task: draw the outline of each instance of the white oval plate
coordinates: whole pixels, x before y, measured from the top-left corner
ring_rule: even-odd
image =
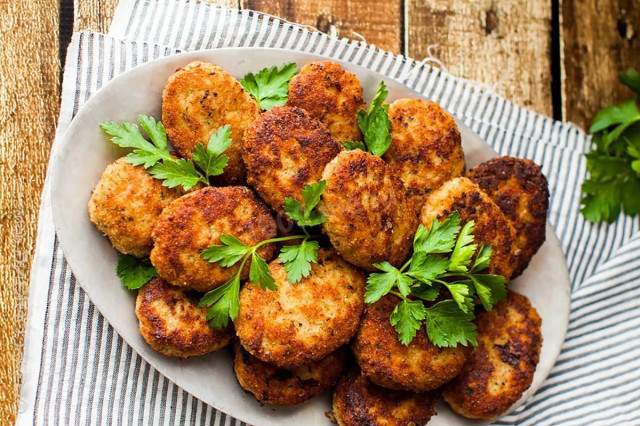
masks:
[[[235,380],[229,351],[223,351],[203,357],[182,361],[163,356],[153,351],[140,336],[134,310],[135,292],[124,289],[115,274],[117,254],[110,244],[89,221],[87,206],[91,193],[106,166],[125,153],[110,143],[98,125],[106,120],[137,122],[138,113],[161,117],[161,94],[167,78],[177,69],[194,60],[214,62],[237,78],[265,67],[295,61],[299,66],[318,59],[329,59],[314,55],[275,49],[255,48],[231,48],[184,53],[156,60],[135,68],[112,80],[94,95],[78,113],[63,139],[53,148],[52,191],[53,214],[58,237],[67,260],[78,281],[93,303],[128,344],[161,373],[195,397],[228,414],[251,424],[262,425],[329,425],[325,413],[331,409],[329,394],[322,395],[299,407],[276,407],[259,404],[252,395],[243,391]],[[532,384],[519,402],[524,401],[537,390],[548,375],[559,353],[568,325],[570,287],[565,259],[556,236],[548,225],[546,242],[534,258],[526,272],[511,284],[511,288],[528,296],[542,318],[543,345],[540,360]],[[389,90],[389,101],[405,97],[422,97],[409,88],[364,68],[347,63],[340,63],[348,70],[356,74],[362,83],[367,101],[371,99],[380,81],[385,80]],[[495,156],[495,152],[467,127],[459,122],[468,168]],[[440,404],[437,416],[430,423],[434,425],[482,424],[454,415],[445,404]]]

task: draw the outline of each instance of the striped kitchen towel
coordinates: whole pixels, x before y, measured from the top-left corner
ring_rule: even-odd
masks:
[[[389,54],[365,43],[336,38],[254,12],[225,9],[192,0],[128,0],[120,4],[109,35],[84,32],[75,34],[69,47],[64,76],[61,109],[57,138],[63,135],[72,118],[92,94],[113,77],[137,65],[178,51],[235,46],[278,47],[325,55],[367,67],[403,83],[443,105],[487,141],[500,154],[530,158],[542,166],[551,188],[549,219],[561,241],[567,259],[572,286],[572,310],[567,338],[557,364],[543,386],[527,403],[499,423],[535,425],[546,424],[639,424],[640,412],[640,222],[624,216],[614,224],[589,224],[579,214],[580,184],[585,174],[584,152],[589,148],[590,138],[576,127],[558,122],[519,107],[476,84],[458,78],[405,57]],[[233,425],[241,423],[197,400],[173,384],[133,352],[93,306],[74,279],[57,242],[50,211],[49,179],[46,180],[41,209],[37,249],[33,264],[26,338],[19,424],[162,424]]]

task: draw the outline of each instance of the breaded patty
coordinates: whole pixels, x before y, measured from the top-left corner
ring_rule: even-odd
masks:
[[[115,249],[122,253],[140,257],[148,256],[154,244],[151,236],[153,227],[164,208],[183,194],[177,189],[171,189],[162,185],[162,181],[154,179],[142,166],[134,166],[126,162],[124,157],[107,166],[93,191],[88,206],[90,220],[102,233],[108,237]]]
[[[206,146],[212,133],[222,126],[230,124],[232,144],[224,153],[229,159],[223,175],[216,178],[218,182],[232,184],[243,184],[245,179],[245,170],[241,156],[243,131],[258,117],[261,110],[256,102],[235,78],[219,67],[210,63],[195,61],[176,71],[168,80],[163,93],[162,112],[162,121],[166,129],[170,142],[182,157],[190,158],[195,147],[199,142]]]
[[[289,284],[284,266],[276,259],[268,265],[278,287],[277,291],[263,290],[257,286],[249,284],[244,286],[240,292],[240,309],[238,317],[234,321],[239,341],[246,350],[263,361],[285,368],[292,368],[320,360],[349,341],[358,329],[364,304],[365,275],[339,257],[334,250],[320,249],[318,253],[318,263],[313,263],[310,275],[295,284]]]
[[[473,219],[475,223],[474,232],[476,245],[491,245],[493,249],[490,264],[485,273],[497,274],[509,279],[518,265],[519,251],[516,244],[515,231],[513,227],[496,204],[468,178],[463,177],[450,180],[428,195],[422,210],[421,221],[429,229],[433,219],[444,220],[455,211],[459,212],[462,226]]]
[[[512,404],[519,400],[523,392],[531,385],[541,349],[542,340],[541,329],[541,319],[526,297],[509,290],[507,299],[496,304],[490,313],[484,311],[475,319],[478,327],[477,337],[478,345],[472,353],[461,374],[451,382],[445,386],[443,396],[454,411],[463,416],[470,418],[490,419],[505,413]]]
[[[392,124],[391,129],[392,143],[383,158],[404,182],[410,195],[419,211],[428,193],[437,188],[443,183],[453,178],[464,175],[465,169],[465,161],[461,143],[461,137],[454,118],[444,110],[437,103],[421,99],[399,99],[390,105],[388,114]]]
[[[398,335],[390,322],[390,317],[400,298],[389,294],[373,304],[368,305],[360,327],[352,345],[353,352],[364,375],[375,384],[390,389],[423,392],[435,389],[454,378],[463,369],[470,348],[459,345],[454,348],[440,348],[431,344],[424,327],[418,330],[416,336],[407,347],[398,340]]]
[[[260,402],[278,405],[298,405],[334,386],[344,368],[347,357],[347,351],[344,347],[330,354],[321,360],[297,367],[289,370],[280,368],[262,361],[248,353],[239,343],[234,346],[235,353],[234,360],[234,368],[238,381],[243,389],[252,393]]]
[[[433,392],[421,393],[414,393],[402,391],[396,391],[380,387],[372,383],[363,376],[358,369],[354,368],[340,379],[333,394],[333,414],[339,426],[405,426],[410,425],[421,426],[426,425],[435,412],[435,405],[438,400],[438,394]]]
[[[198,306],[199,296],[188,290],[170,285],[164,280],[160,278],[155,278],[139,289],[136,301],[135,312],[139,322],[139,330],[142,336],[153,349],[165,355],[180,358],[186,358],[203,355],[221,349],[230,343],[234,336],[232,326],[222,330],[216,330],[210,327],[206,317],[207,309]]]
[[[418,223],[412,202],[406,197],[405,190],[401,180],[383,160],[378,157],[360,150],[341,152],[325,169],[323,177],[327,185],[318,209],[327,216],[327,221],[322,225],[332,244],[341,256],[351,263],[367,270],[375,270],[373,264],[386,260],[397,267],[406,260],[412,247],[412,242]]]
[[[289,83],[288,103],[292,106],[301,108],[307,111],[326,126],[334,138],[340,141],[362,141],[362,135],[357,120],[357,112],[366,107],[363,97],[363,90],[359,80],[355,75],[344,70],[339,64],[329,61],[310,62],[302,67],[299,74],[293,77]]]
[[[541,172],[541,168],[531,160],[511,157],[498,157],[474,167],[467,176],[478,185],[499,207],[516,230],[516,244],[521,251],[521,255],[514,277],[520,275],[528,265],[533,256],[544,242],[549,199],[549,192],[547,180]]]
[[[243,158],[247,168],[247,180],[274,210],[281,212],[285,197],[291,197],[303,202],[301,192],[307,184],[313,184],[320,180],[325,166],[342,150],[342,146],[332,137],[324,126],[302,109],[284,106],[270,108],[246,130],[243,142]]]
[[[200,256],[201,252],[210,245],[221,244],[219,236],[225,234],[231,234],[247,245],[252,246],[259,242],[276,236],[276,225],[271,212],[265,204],[257,198],[249,188],[236,186],[220,188],[207,187],[184,196],[171,203],[163,212],[153,230],[154,245],[150,258],[159,275],[173,285],[187,287],[201,292],[205,292],[223,284],[234,276],[240,264],[229,267],[223,267],[216,263],[210,263]],[[267,244],[258,249],[258,254],[268,261],[273,257],[275,249],[274,244]],[[247,264],[241,278],[246,280],[249,268]]]

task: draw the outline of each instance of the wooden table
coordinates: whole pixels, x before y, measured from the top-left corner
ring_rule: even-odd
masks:
[[[257,10],[316,27],[326,32],[336,29],[341,36],[353,37],[356,32],[383,49],[422,59],[429,45],[438,45],[431,51],[453,74],[485,83],[508,98],[535,111],[586,127],[595,112],[603,106],[629,98],[632,94],[616,82],[618,72],[631,67],[640,68],[640,8],[636,0],[300,0],[218,0],[217,4]],[[39,201],[59,108],[61,61],[72,30],[91,30],[107,32],[118,0],[0,0],[0,146],[2,246],[0,301],[0,419],[13,419],[17,411],[23,336],[27,305],[29,270],[35,242]]]

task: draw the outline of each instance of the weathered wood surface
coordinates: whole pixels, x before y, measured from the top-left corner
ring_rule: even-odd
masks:
[[[315,27],[324,32],[330,32],[331,26],[335,27],[339,35],[348,38],[358,38],[352,32],[360,34],[369,42],[383,49],[397,53],[400,53],[402,46],[402,11],[403,5],[401,1],[376,0],[308,0],[291,1],[255,0],[243,0],[242,6],[249,9],[256,10],[282,17],[288,20]]]
[[[452,74],[485,83],[506,97],[524,106],[548,115],[552,115],[550,47],[551,3],[546,0],[532,0],[524,2],[483,0],[469,1],[445,0],[408,0],[406,18],[408,55],[415,58],[424,58],[428,45],[439,45],[431,52],[441,60]]]
[[[0,419],[13,421],[18,407],[18,393],[27,304],[29,271],[35,243],[38,209],[50,146],[53,138],[59,103],[58,27],[58,0],[35,0],[27,2],[0,0],[0,7],[0,115],[0,201],[1,213],[0,318]]]
[[[563,117],[587,129],[593,116],[599,109],[632,97],[632,93],[618,82],[618,73],[632,67],[640,71],[640,3],[636,0],[563,0],[561,38],[563,45],[563,76],[562,95]]]
[[[334,26],[340,36],[356,38],[353,32],[361,34],[371,43],[384,49],[423,59],[428,45],[439,44],[433,52],[453,74],[485,83],[516,103],[548,115],[552,114],[553,96],[562,107],[563,117],[585,127],[595,111],[605,105],[625,99],[632,94],[617,84],[618,71],[631,67],[640,68],[640,10],[636,0],[561,0],[561,39],[551,40],[552,0],[533,0],[526,2],[511,0],[291,0],[212,0],[228,7],[250,8],[329,31]],[[55,0],[34,0],[27,2],[0,0],[0,29],[3,41],[0,45],[0,149],[0,204],[2,208],[2,261],[0,265],[0,342],[4,348],[0,355],[0,419],[14,419],[17,408],[29,268],[35,242],[38,205],[59,106],[59,2]],[[118,0],[74,0],[74,30],[107,31]],[[561,79],[560,93],[552,93],[551,43],[559,43]]]

